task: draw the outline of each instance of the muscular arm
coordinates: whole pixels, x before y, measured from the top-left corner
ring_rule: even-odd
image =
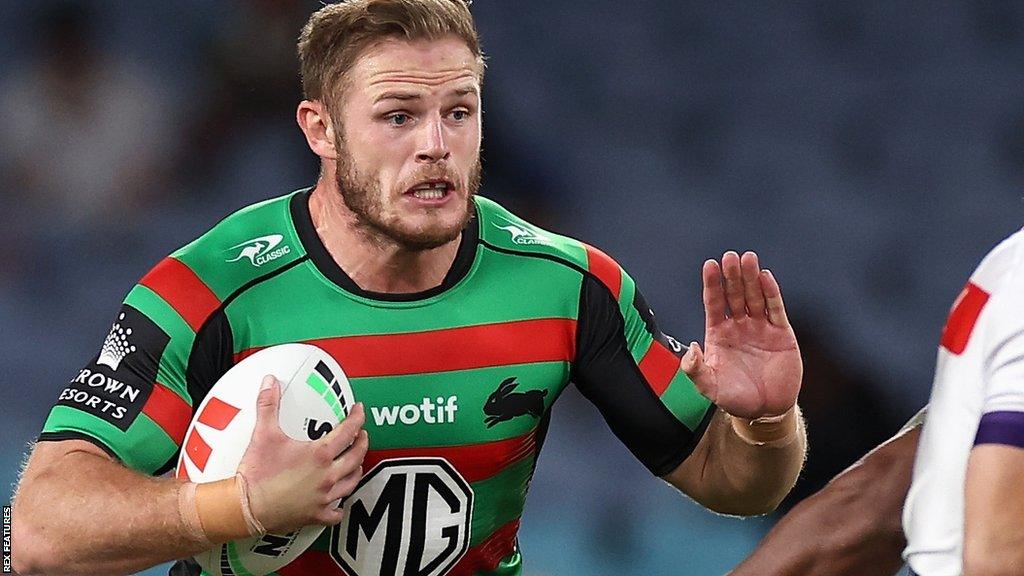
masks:
[[[150,478],[123,466],[93,444],[80,440],[37,443],[23,476],[13,505],[12,524],[12,557],[15,571],[22,574],[128,574],[169,560],[190,556],[201,551],[202,545],[188,537],[178,512],[177,491],[180,484],[179,480]]]
[[[982,576],[1012,574],[1021,574],[1024,569],[1024,531],[1021,526],[1021,519],[1024,515],[1024,486],[1020,483],[1024,474],[1024,450],[1018,447],[1004,444],[984,444],[975,447],[971,453],[967,471],[965,495],[964,557],[963,576]]]
[[[704,506],[719,513],[741,515],[765,514],[775,509],[795,483],[804,460],[806,437],[798,409],[794,408],[778,423],[750,426],[719,410],[716,414],[693,454],[664,479]]]
[[[730,576],[792,576],[810,574],[818,576],[858,576],[866,574],[894,574],[902,564],[900,554],[905,544],[901,523],[901,512],[909,485],[921,427],[917,425],[902,432],[877,448],[835,478],[822,490],[800,503],[773,528],[752,555],[732,572]]]

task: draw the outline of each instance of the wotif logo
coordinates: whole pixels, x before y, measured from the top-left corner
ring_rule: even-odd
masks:
[[[247,258],[253,266],[257,267],[290,253],[290,248],[287,244],[278,248],[278,245],[283,241],[283,236],[279,234],[272,234],[255,238],[239,244],[228,249],[229,251],[240,250],[235,258],[227,260],[226,262],[236,262],[243,258]]]
[[[551,244],[551,239],[540,233],[509,222],[508,224],[504,226],[494,223],[495,227],[506,231],[511,235],[511,239],[513,243],[521,245],[531,245],[542,244],[547,245]]]
[[[440,424],[454,422],[455,414],[458,409],[457,402],[457,396],[452,395],[447,398],[439,397],[433,399],[425,396],[420,404],[412,404],[378,407],[371,407],[371,412],[376,426],[393,426],[400,422],[406,425],[416,424],[421,420],[426,424]]]

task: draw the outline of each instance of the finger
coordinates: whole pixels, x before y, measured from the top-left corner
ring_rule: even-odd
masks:
[[[315,516],[316,524],[327,526],[332,526],[340,523],[344,518],[344,511],[340,508],[329,507],[322,510]]]
[[[707,327],[715,326],[726,320],[726,302],[721,277],[721,269],[717,261],[710,259],[704,262],[702,270],[703,290],[703,298],[705,310]]]
[[[727,251],[722,258],[722,270],[725,281],[725,289],[726,299],[732,318],[741,318],[747,315],[739,256],[735,251]]]
[[[740,262],[745,301],[748,314],[753,318],[764,318],[766,311],[766,304],[763,290],[759,278],[760,269],[757,254],[751,251],[743,253]]]
[[[280,384],[278,380],[272,375],[265,375],[261,383],[261,387],[256,400],[256,430],[262,429],[279,430],[280,426],[278,417],[281,393]]]
[[[325,497],[325,503],[332,503],[337,500],[351,494],[355,489],[363,475],[363,470],[361,466],[349,474],[341,478],[331,489]]]
[[[363,405],[360,401],[353,408],[348,415],[343,421],[324,437],[315,441],[325,446],[324,450],[331,455],[331,459],[335,458],[347,449],[356,439],[365,421],[365,415]]]
[[[769,321],[774,325],[782,327],[788,327],[789,323],[782,297],[780,288],[772,273],[768,270],[762,270],[759,276],[761,284],[766,300]]]
[[[332,472],[336,478],[340,478],[349,474],[361,465],[368,450],[368,435],[365,430],[361,430],[352,445],[341,454],[332,464]]]
[[[694,383],[700,393],[714,402],[714,386],[710,371],[704,361],[704,354],[699,344],[695,341],[690,343],[688,350],[681,359],[681,368],[689,377]]]

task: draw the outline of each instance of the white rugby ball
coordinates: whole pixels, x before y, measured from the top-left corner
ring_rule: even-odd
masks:
[[[177,467],[177,476],[199,483],[215,481],[233,477],[250,441],[256,422],[256,401],[263,376],[272,373],[282,384],[279,423],[284,433],[297,440],[311,441],[320,438],[345,418],[354,404],[351,387],[342,369],[333,358],[316,346],[292,343],[268,347],[242,360],[217,381],[198,408],[186,434]],[[206,573],[214,575],[249,574],[260,576],[271,573],[288,564],[308,548],[323,530],[323,525],[306,526],[290,534],[268,534],[262,537],[227,542],[195,557]]]

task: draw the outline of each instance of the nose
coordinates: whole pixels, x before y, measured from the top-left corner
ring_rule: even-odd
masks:
[[[450,157],[450,152],[444,132],[444,126],[441,118],[438,116],[424,123],[420,146],[416,156],[417,162],[428,163],[435,163],[446,160]]]

